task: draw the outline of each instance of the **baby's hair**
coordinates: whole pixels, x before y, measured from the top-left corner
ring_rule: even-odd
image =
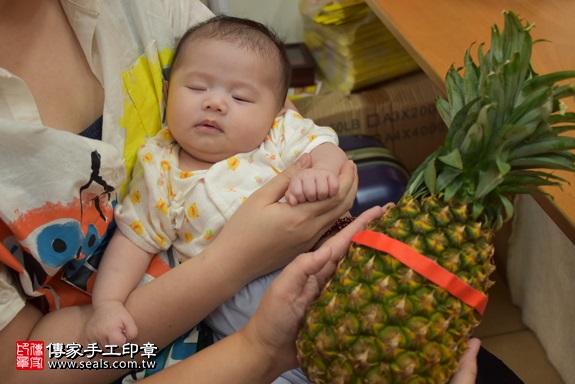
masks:
[[[288,58],[284,43],[280,37],[270,28],[259,22],[248,19],[235,17],[224,15],[217,15],[188,29],[179,42],[175,52],[170,72],[174,70],[177,66],[180,53],[189,42],[206,39],[217,39],[236,44],[240,47],[259,55],[263,58],[278,58],[274,60],[279,64],[278,72],[282,79],[278,83],[279,87],[278,96],[278,102],[282,105],[286,98],[291,79],[291,65]]]

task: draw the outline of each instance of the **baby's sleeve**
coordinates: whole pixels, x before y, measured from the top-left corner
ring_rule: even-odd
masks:
[[[169,248],[176,236],[171,216],[168,181],[162,171],[161,166],[160,154],[152,150],[150,146],[143,146],[138,153],[138,157],[126,195],[122,201],[115,209],[115,217],[118,227],[126,237],[139,247],[147,252],[156,253]]]
[[[312,120],[301,116],[298,112],[289,109],[282,118],[277,119],[270,135],[275,142],[279,149],[282,159],[285,164],[291,164],[297,160],[302,154],[310,152],[321,144],[330,143],[337,146],[339,142],[336,132],[330,127],[316,125]]]

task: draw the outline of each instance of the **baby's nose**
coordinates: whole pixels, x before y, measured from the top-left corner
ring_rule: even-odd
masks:
[[[227,110],[225,101],[224,96],[213,93],[209,95],[208,94],[204,102],[202,107],[206,110],[211,110],[219,112],[224,112]]]

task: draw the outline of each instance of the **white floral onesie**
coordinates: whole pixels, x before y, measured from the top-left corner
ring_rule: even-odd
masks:
[[[225,223],[242,203],[252,193],[285,169],[304,153],[308,153],[321,144],[328,142],[338,145],[337,134],[331,128],[317,126],[309,119],[305,119],[295,111],[289,109],[285,115],[277,119],[265,140],[258,148],[250,152],[239,154],[215,164],[207,170],[184,172],[178,168],[178,154],[180,147],[173,139],[168,129],[163,129],[139,149],[137,161],[127,195],[116,210],[116,219],[120,230],[139,247],[151,253],[156,253],[171,246],[175,257],[181,262],[201,252],[218,234]],[[218,309],[207,320],[218,339],[240,329],[256,309],[265,290],[276,274],[272,274],[256,280]]]

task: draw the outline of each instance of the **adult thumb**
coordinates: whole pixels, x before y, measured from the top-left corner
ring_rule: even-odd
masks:
[[[278,175],[268,182],[265,186],[254,193],[254,194],[261,193],[274,200],[269,203],[275,203],[283,197],[288,188],[290,180],[296,173],[303,169],[311,168],[312,164],[311,154],[304,154],[295,162]]]

